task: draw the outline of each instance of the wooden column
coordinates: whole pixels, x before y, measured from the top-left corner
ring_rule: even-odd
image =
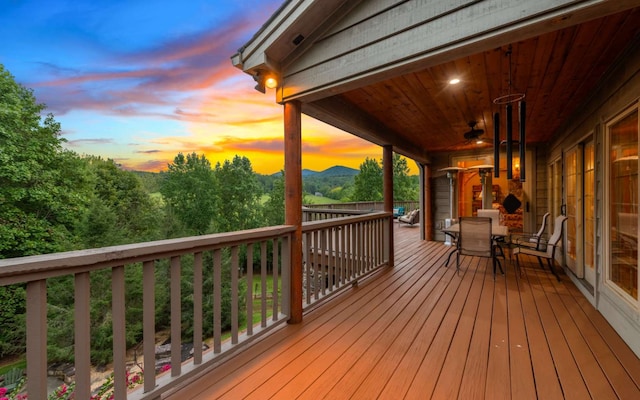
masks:
[[[291,270],[290,317],[288,322],[293,324],[302,322],[302,212],[302,186],[301,157],[302,153],[301,126],[301,104],[297,101],[292,101],[284,104],[284,130],[285,138],[284,142],[285,156],[285,224],[296,226],[290,248]]]
[[[422,164],[418,164],[420,172],[420,213],[421,235],[421,240],[426,240],[430,241],[433,240],[433,221],[431,215],[431,205],[432,199],[431,182],[431,169],[429,166]]]
[[[384,211],[387,212],[393,212],[393,202],[394,198],[393,191],[393,151],[391,145],[385,145],[383,148],[383,189]],[[393,230],[394,228],[392,216],[388,221],[387,241],[385,242],[387,255],[390,268],[394,266],[394,241]]]

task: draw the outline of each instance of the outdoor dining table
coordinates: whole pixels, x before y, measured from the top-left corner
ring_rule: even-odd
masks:
[[[458,222],[446,228],[442,229],[442,232],[451,237],[456,244],[449,254],[447,258],[446,267],[449,264],[451,256],[458,250],[457,245],[457,235],[459,234],[460,226]],[[508,227],[503,225],[492,225],[492,238],[496,241],[502,242],[506,241],[509,236],[510,232]]]

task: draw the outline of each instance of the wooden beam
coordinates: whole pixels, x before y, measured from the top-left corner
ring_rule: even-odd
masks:
[[[403,139],[401,135],[373,119],[371,115],[359,110],[339,96],[324,99],[311,103],[303,103],[303,113],[366,140],[381,146],[392,145],[395,152],[421,163],[429,163],[430,159],[427,149],[415,147],[415,144]]]
[[[301,127],[301,102],[293,101],[284,104],[284,130],[285,138],[284,142],[285,154],[285,224],[297,227],[293,234],[290,248],[291,270],[291,282],[290,305],[291,309],[289,323],[293,324],[302,322],[302,219],[302,175],[301,160],[302,150]]]
[[[383,188],[384,210],[386,212],[393,212],[393,203],[394,199],[393,188],[393,149],[391,145],[383,146]],[[388,224],[387,239],[385,245],[385,249],[387,253],[388,261],[390,267],[394,267],[394,240],[392,219],[389,219],[390,223]]]

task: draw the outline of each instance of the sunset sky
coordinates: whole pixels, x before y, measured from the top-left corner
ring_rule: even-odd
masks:
[[[281,170],[284,166],[282,107],[274,102],[274,92],[260,93],[255,90],[252,78],[232,66],[230,58],[250,38],[281,4],[283,0],[192,0],[182,1],[150,0],[2,0],[0,11],[0,61],[19,83],[34,90],[38,102],[43,103],[61,124],[67,147],[80,154],[91,154],[113,159],[128,169],[163,171],[179,152],[205,154],[212,164],[230,159],[236,154],[249,157],[256,172],[268,174]],[[303,118],[303,168],[322,170],[337,164],[358,168],[366,157],[380,159],[383,151],[379,147],[309,118]]]

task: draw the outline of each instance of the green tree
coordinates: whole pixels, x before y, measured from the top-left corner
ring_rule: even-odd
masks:
[[[222,163],[216,163],[215,174],[217,181],[221,183],[218,188],[218,194],[221,201],[217,214],[216,224],[219,232],[227,232],[255,228],[261,225],[262,218],[260,201],[262,190],[248,158],[235,155],[232,161],[226,160]]]
[[[267,226],[271,226],[284,224],[285,212],[285,193],[284,172],[282,171],[281,175],[274,180],[272,184],[273,187],[269,194],[269,198],[264,205],[264,213],[265,223]]]
[[[86,161],[92,174],[93,192],[88,213],[83,220],[81,232],[85,247],[100,247],[160,239],[159,227],[162,213],[162,207],[144,188],[141,181],[135,173],[123,170],[112,160],[103,160],[98,157],[86,157]]]
[[[177,218],[186,233],[199,235],[211,232],[217,203],[217,183],[209,162],[204,155],[198,156],[195,152],[184,156],[181,152],[176,156],[173,163],[168,165],[168,171],[164,173],[160,189],[168,209],[168,214]],[[168,236],[176,236],[174,231]]]
[[[394,153],[393,156],[393,193],[394,201],[403,201],[418,200],[418,189],[409,175],[409,169],[406,158],[402,157],[400,154]]]
[[[61,149],[60,126],[50,114],[42,120],[41,113],[45,108],[45,104],[38,104],[31,90],[17,84],[12,76],[0,64],[0,258],[16,257],[69,250],[79,247],[74,232],[78,218],[85,210],[88,199],[87,183],[82,168],[78,169],[77,155]]]
[[[360,166],[360,172],[354,177],[354,182],[353,201],[381,201],[383,198],[382,188],[383,190],[383,175],[382,168],[376,159],[369,159],[368,156]]]
[[[37,103],[32,91],[16,83],[12,75],[0,64],[0,258],[11,258],[77,249],[81,247],[81,241],[77,234],[78,223],[86,212],[90,197],[90,182],[87,178],[85,164],[73,153],[63,149],[59,125],[50,113],[43,119],[41,115],[46,105]],[[0,286],[0,356],[23,353],[25,346],[25,294],[24,285]],[[59,315],[65,314],[66,307],[51,310]],[[49,326],[56,332],[57,320]]]

